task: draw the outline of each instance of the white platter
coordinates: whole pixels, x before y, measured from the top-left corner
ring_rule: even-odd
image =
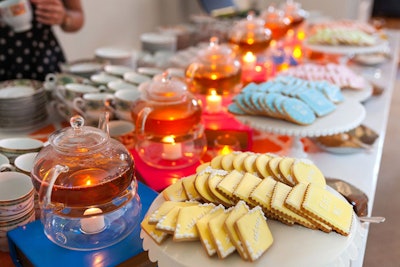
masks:
[[[155,243],[147,233],[142,230],[141,235],[144,250],[148,251],[149,259],[154,262],[158,262],[158,267],[227,267],[243,267],[250,266],[254,267],[275,266],[283,267],[304,266],[310,267],[335,266],[341,266],[346,267],[351,266],[351,261],[357,259],[359,252],[359,245],[365,236],[365,231],[354,213],[351,230],[349,236],[342,236],[334,232],[328,234],[318,230],[312,230],[298,225],[288,226],[273,220],[268,220],[268,224],[274,238],[274,243],[264,254],[260,259],[254,262],[249,262],[242,260],[239,254],[235,253],[222,260],[215,257],[209,257],[203,248],[200,241],[186,242],[175,242],[170,238],[159,245]],[[149,214],[156,210],[164,201],[162,195],[159,195],[152,204],[148,211]]]

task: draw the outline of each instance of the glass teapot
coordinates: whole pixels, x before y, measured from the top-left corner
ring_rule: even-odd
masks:
[[[241,82],[241,66],[240,62],[236,57],[236,55],[231,47],[227,45],[220,45],[217,37],[212,37],[210,40],[209,46],[199,51],[195,60],[189,65],[185,71],[185,75],[189,88],[192,93],[203,95],[208,95],[215,91],[218,95],[232,95],[238,93],[242,85]]]
[[[239,21],[232,28],[229,33],[229,42],[236,46],[241,56],[245,55],[247,52],[251,52],[256,55],[260,53],[265,53],[272,39],[271,35],[271,31],[267,28],[265,28],[265,22],[262,18],[257,18],[254,12],[249,12],[246,18]]]
[[[137,185],[133,158],[124,145],[108,136],[108,112],[99,121],[99,128],[84,125],[84,119],[79,116],[75,116],[70,119],[71,126],[54,132],[49,138],[49,144],[40,151],[36,157],[31,175],[33,183],[39,195],[39,204],[41,211],[41,218],[46,236],[56,244],[66,248],[77,250],[92,250],[107,247],[121,240],[131,233],[140,220],[141,203],[137,191]]]
[[[204,127],[201,120],[202,110],[199,100],[191,93],[187,90],[187,86],[180,78],[172,77],[166,72],[156,76],[152,80],[141,84],[138,88],[142,93],[140,98],[132,104],[132,118],[136,125],[136,136],[137,140],[135,148],[142,160],[151,166],[163,168],[179,168],[188,166],[197,162],[206,150],[206,141],[204,133]]]

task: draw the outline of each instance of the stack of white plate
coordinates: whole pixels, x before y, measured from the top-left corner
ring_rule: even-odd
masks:
[[[22,226],[35,220],[34,197],[34,188],[30,177],[26,174],[10,171],[12,172],[1,172],[0,175],[0,251],[8,251],[9,249],[7,239],[7,232],[19,226]]]
[[[0,129],[3,131],[27,131],[37,129],[43,126],[48,117],[46,105],[47,100],[45,91],[40,81],[24,79],[13,80],[5,81],[0,83]]]

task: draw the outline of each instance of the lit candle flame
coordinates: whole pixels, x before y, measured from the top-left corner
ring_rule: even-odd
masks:
[[[256,56],[251,52],[247,52],[243,57],[243,61],[246,63],[254,63],[256,60]]]

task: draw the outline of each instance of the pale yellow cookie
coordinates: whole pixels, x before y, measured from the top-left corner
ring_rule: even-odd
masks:
[[[296,185],[295,185],[289,193],[285,201],[285,206],[300,215],[307,218],[319,229],[324,232],[328,233],[333,230],[331,229],[333,228],[317,219],[310,216],[306,213],[302,211],[302,204],[306,190],[308,185],[306,184],[301,183]]]
[[[173,241],[191,241],[199,239],[199,235],[198,231],[196,227],[196,222],[215,207],[215,205],[210,203],[204,203],[206,204],[201,204],[193,206],[185,207],[181,208],[178,213],[177,218],[175,230],[173,236]]]
[[[261,206],[268,217],[274,217],[272,209],[270,204],[273,190],[277,181],[275,180],[270,176],[268,176],[261,181],[251,193],[249,197],[254,203],[256,203]]]
[[[211,235],[217,250],[218,257],[221,259],[225,258],[236,250],[236,248],[230,239],[225,227],[223,227],[225,220],[228,217],[230,210],[229,208],[228,210],[226,210],[222,213],[217,215],[211,219],[210,220],[208,224],[210,232]]]
[[[326,181],[324,176],[318,167],[311,161],[307,159],[296,159],[292,166],[292,172],[294,179],[297,183],[311,183],[315,185],[322,187],[320,188],[325,188],[326,186]]]
[[[235,226],[238,235],[241,241],[250,261],[255,261],[261,257],[268,249],[274,242],[272,234],[267,223],[267,221],[260,207],[257,206],[236,221]]]
[[[325,189],[311,183],[310,183],[307,188],[302,205],[303,210],[312,216],[317,218],[330,226],[337,232],[343,235],[347,236],[350,232],[352,221],[353,211],[353,207],[345,200],[337,196]]]
[[[280,182],[284,182],[283,178],[282,178],[280,173],[279,170],[279,162],[284,158],[282,157],[273,157],[275,158],[271,158],[268,162],[268,170],[272,175],[272,176],[275,180]]]
[[[292,173],[292,164],[294,163],[295,159],[296,158],[286,157],[281,159],[278,165],[278,171],[280,172],[282,180],[284,180],[287,185],[293,186],[297,183],[294,180]]]
[[[218,155],[216,156],[211,160],[210,165],[213,169],[220,169],[222,168],[221,163],[221,161],[224,156],[225,155]]]
[[[148,220],[150,218],[147,215],[141,223],[141,228],[158,244],[160,244],[170,235],[164,231],[161,231],[157,229],[155,224],[150,224]]]
[[[199,173],[211,165],[211,162],[205,162],[207,163],[203,163],[199,165],[196,169],[196,173]]]
[[[210,191],[208,184],[208,178],[211,173],[212,173],[213,169],[209,167],[197,174],[194,183],[195,188],[198,193],[202,199],[206,202],[217,203],[217,201],[213,196]]]
[[[237,154],[233,160],[233,165],[234,169],[240,172],[245,172],[244,161],[244,159],[252,152],[244,152]]]
[[[150,224],[154,224],[158,223],[160,219],[164,216],[171,210],[175,207],[177,206],[182,207],[187,206],[200,204],[198,202],[194,202],[190,201],[186,202],[166,201],[164,201],[158,208],[149,215],[148,221]]]
[[[165,200],[176,201],[184,201],[189,200],[184,189],[182,185],[182,180],[178,179],[175,183],[170,185],[162,191],[162,194]]]
[[[178,216],[179,210],[183,207],[176,206],[171,209],[171,210],[167,212],[167,214],[162,217],[158,222],[156,225],[156,229],[162,231],[167,232],[165,233],[173,234],[176,228],[177,214]]]
[[[182,185],[185,191],[186,195],[189,200],[197,200],[195,201],[201,200],[201,196],[200,196],[195,188],[194,183],[197,175],[195,174],[193,174],[191,175],[181,179],[182,181]]]
[[[245,202],[243,201],[239,201],[232,209],[229,215],[226,219],[224,223],[224,225],[232,242],[235,246],[240,255],[240,256],[245,260],[249,259],[245,251],[237,233],[234,226],[235,222],[242,216],[248,213],[249,212],[249,208]]]
[[[236,156],[237,155],[242,152],[231,152],[231,153],[224,155],[221,161],[221,165],[222,169],[226,170],[227,171],[232,171],[234,169],[233,165],[233,161]]]
[[[235,189],[233,193],[234,196],[239,200],[239,199],[244,201],[250,205],[255,207],[255,203],[250,200],[249,197],[252,192],[256,187],[263,179],[260,178],[250,173],[245,173],[242,178],[238,185]]]
[[[243,176],[243,174],[237,170],[233,170],[224,177],[217,185],[217,190],[218,190],[223,194],[232,200],[236,199],[235,198],[233,194],[233,193]]]
[[[249,153],[247,157],[244,159],[243,163],[245,171],[253,174],[258,175],[258,174],[255,162],[259,154],[253,153]]]
[[[267,154],[260,154],[257,158],[255,163],[257,171],[260,176],[265,178],[272,175],[269,171],[268,168],[268,162],[273,156],[269,155],[271,154],[265,153]]]
[[[210,190],[210,192],[217,201],[218,203],[223,205],[227,207],[234,205],[234,202],[229,198],[216,189],[217,186],[225,177],[228,173],[227,171],[223,170],[215,170],[209,175],[208,182],[208,186]]]
[[[197,219],[196,225],[199,235],[202,244],[208,255],[209,256],[213,256],[216,252],[216,247],[210,233],[210,231],[208,226],[209,220],[221,213],[224,213],[225,209],[222,205],[218,205],[212,210],[208,213],[198,220]]]
[[[309,228],[315,229],[316,227],[306,218],[305,217],[298,214],[289,209],[284,205],[285,201],[286,198],[290,191],[291,191],[292,187],[280,182],[277,182],[274,188],[271,200],[271,209],[276,213],[280,215],[281,217],[286,218],[306,227]]]

